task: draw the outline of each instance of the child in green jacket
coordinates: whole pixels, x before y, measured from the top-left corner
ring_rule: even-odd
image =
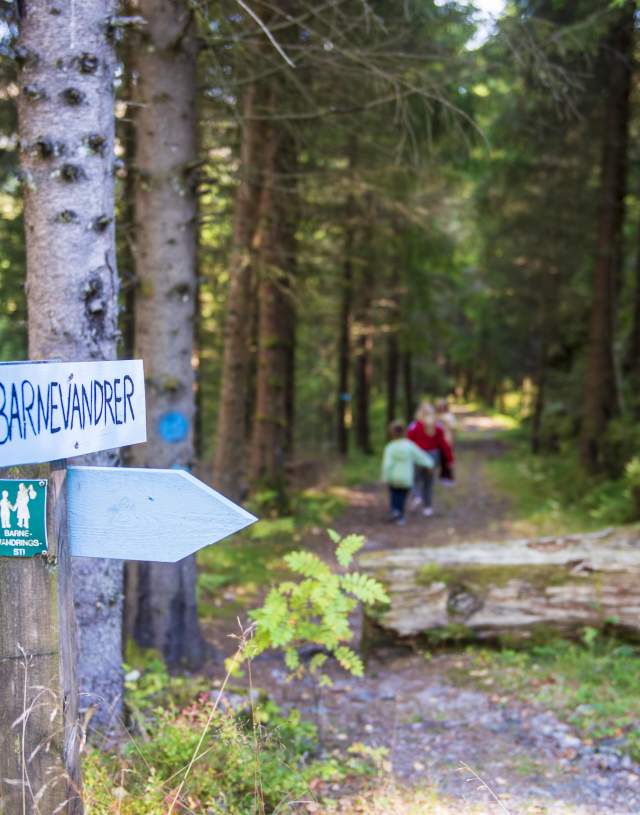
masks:
[[[435,462],[433,458],[422,450],[413,442],[405,437],[405,428],[403,423],[399,421],[393,421],[389,427],[389,434],[391,441],[385,446],[382,465],[382,479],[389,487],[391,515],[390,519],[400,525],[404,525],[405,521],[404,513],[407,496],[413,485],[415,464],[422,467],[434,468]]]

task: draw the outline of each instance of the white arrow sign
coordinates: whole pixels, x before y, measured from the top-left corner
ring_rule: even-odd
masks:
[[[21,362],[0,364],[0,467],[30,463],[47,462],[146,441],[146,422],[143,365],[141,361],[96,361],[67,363],[49,362]]]
[[[71,555],[78,556],[168,562],[175,562],[209,544],[214,543],[254,523],[257,518],[188,473],[180,470],[96,467],[69,467],[67,477],[67,502]]]

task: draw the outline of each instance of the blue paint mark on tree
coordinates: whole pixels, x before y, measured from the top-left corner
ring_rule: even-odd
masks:
[[[159,419],[158,424],[158,431],[161,438],[168,443],[178,443],[186,439],[189,431],[189,421],[183,413],[176,411],[165,412]]]

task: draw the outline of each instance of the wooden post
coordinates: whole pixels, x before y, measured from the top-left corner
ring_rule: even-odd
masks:
[[[78,720],[78,700],[76,676],[76,636],[66,509],[66,463],[58,462],[51,465],[15,468],[1,473],[3,477],[48,478],[47,511],[48,554],[34,557],[0,557],[0,812],[9,815],[81,815],[79,748],[83,736]]]

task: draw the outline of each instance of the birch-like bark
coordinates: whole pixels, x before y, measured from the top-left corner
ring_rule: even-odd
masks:
[[[134,69],[136,77],[135,226],[134,250],[137,282],[135,317],[135,356],[144,360],[146,384],[148,442],[131,450],[131,459],[135,466],[192,468],[194,452],[195,378],[193,365],[195,308],[197,289],[197,206],[195,168],[197,158],[196,75],[197,51],[194,22],[190,6],[182,0],[140,0],[137,10],[146,22],[139,47],[135,48]],[[136,592],[138,602],[126,604],[135,617],[126,623],[139,644],[160,650],[169,665],[198,666],[204,660],[205,645],[198,626],[196,599],[196,570],[195,555],[176,564],[154,563],[130,564],[126,590]]]
[[[111,0],[87,0],[81,5],[24,0],[18,56],[22,66],[18,104],[27,253],[27,285],[29,324],[29,354],[32,359],[95,360],[116,358],[118,278],[116,267],[114,223],[114,71],[113,22],[117,4]],[[79,669],[82,707],[95,706],[94,722],[106,727],[120,714],[123,688],[121,660],[122,564],[117,561],[76,558],[73,563],[75,602],[80,634]],[[88,457],[89,463],[112,464],[117,455],[107,452]]]

